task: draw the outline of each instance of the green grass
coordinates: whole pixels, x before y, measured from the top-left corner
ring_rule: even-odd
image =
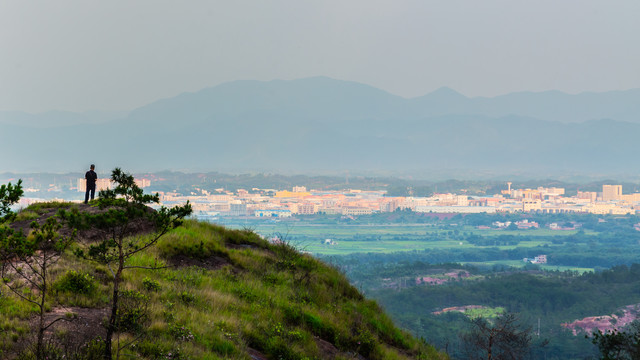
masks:
[[[184,225],[165,236],[156,246],[134,256],[127,265],[140,267],[166,265],[173,256],[203,258],[213,256],[226,258],[226,265],[213,269],[193,267],[168,267],[158,270],[129,269],[124,275],[123,290],[139,291],[141,296],[132,298],[145,302],[148,316],[141,331],[142,339],[135,347],[126,349],[123,356],[144,359],[166,358],[170,353],[193,359],[248,359],[248,349],[253,348],[273,359],[320,359],[323,355],[316,339],[320,338],[338,348],[338,359],[348,359],[357,353],[369,359],[426,359],[447,358],[432,347],[398,329],[376,303],[363,297],[339,271],[308,255],[302,254],[286,243],[272,245],[248,230],[234,230],[188,220]],[[76,259],[70,251],[51,273],[59,290],[50,297],[50,306],[76,306],[103,308],[108,305],[110,292],[109,269],[86,260]],[[28,335],[28,321],[34,310],[11,296],[0,297],[0,327],[0,349],[6,354],[11,352],[15,344]],[[121,343],[134,337],[131,331],[120,334]]]
[[[76,205],[76,204],[69,202],[51,201],[46,202],[40,202],[29,205],[25,210],[35,212],[39,214],[43,214],[52,209],[66,209]]]
[[[501,315],[505,312],[505,308],[501,307],[497,307],[493,308],[489,307],[482,307],[484,308],[472,309],[466,309],[464,313],[468,318],[473,319],[481,317],[487,319],[492,319],[497,317]]]
[[[17,213],[16,216],[15,221],[36,220],[40,215],[34,211],[25,209]]]

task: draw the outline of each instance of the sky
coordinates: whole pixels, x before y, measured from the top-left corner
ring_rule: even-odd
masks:
[[[364,83],[404,97],[422,96],[445,85],[469,96],[494,96],[511,92],[557,90],[572,93],[640,88],[640,0],[467,0],[347,0],[307,1],[303,0],[235,1],[97,0],[0,0],[0,110],[39,113],[53,110],[80,111],[98,110],[127,111],[157,100],[235,80],[294,79],[315,76],[325,76]]]

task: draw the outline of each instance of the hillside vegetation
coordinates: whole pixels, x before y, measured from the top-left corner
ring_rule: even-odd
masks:
[[[301,253],[286,242],[270,243],[249,230],[230,230],[219,226],[187,220],[183,225],[163,236],[157,244],[129,259],[128,266],[140,266],[124,273],[123,285],[124,293],[114,347],[124,347],[117,355],[122,358],[161,359],[434,359],[447,358],[431,346],[398,329],[374,301],[365,299],[339,271],[306,254]],[[104,319],[106,318],[111,284],[108,267],[74,255],[94,242],[80,233],[78,240],[66,251],[51,270],[53,284],[49,286],[46,307],[48,317],[62,316],[65,321],[57,322],[47,330],[49,358],[99,358]],[[26,358],[32,340],[35,309],[2,287],[0,295],[0,358]],[[19,214],[14,224],[21,225],[34,220],[41,223],[61,207],[90,211],[91,206],[50,203],[29,207]],[[159,271],[142,268],[163,266]],[[141,233],[133,236],[151,236]]]

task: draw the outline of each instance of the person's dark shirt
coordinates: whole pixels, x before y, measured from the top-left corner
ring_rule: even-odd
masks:
[[[86,172],[85,176],[87,189],[91,189],[95,188],[97,179],[97,175],[95,171],[91,170],[90,170]]]

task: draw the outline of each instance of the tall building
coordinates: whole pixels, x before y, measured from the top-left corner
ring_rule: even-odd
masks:
[[[139,188],[145,188],[150,186],[150,180],[146,179],[136,179],[134,180],[136,184]]]
[[[99,178],[96,182],[96,191],[107,190],[112,188],[112,183],[110,179],[108,178]],[[85,192],[86,190],[86,179],[82,178],[81,178],[77,180],[77,188],[79,192]]]
[[[602,198],[603,201],[607,201],[620,200],[622,195],[622,185],[603,185]]]
[[[239,202],[234,202],[230,204],[230,215],[233,216],[247,216],[247,206],[245,203]]]

